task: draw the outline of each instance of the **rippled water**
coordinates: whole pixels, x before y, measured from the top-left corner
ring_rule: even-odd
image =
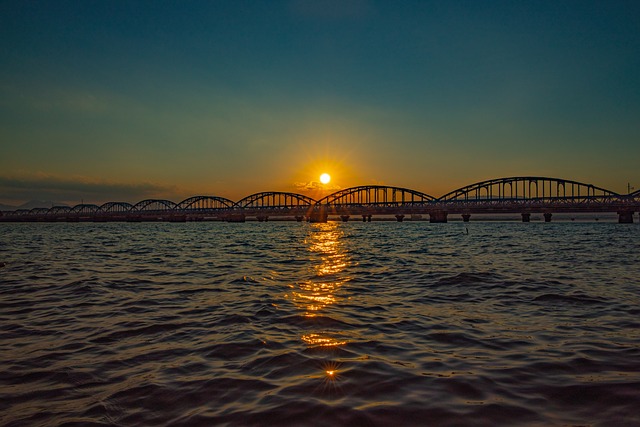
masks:
[[[274,223],[0,224],[0,299],[0,425],[383,425],[640,425],[640,226],[605,223],[469,223],[467,232],[463,223],[392,222],[306,224]]]

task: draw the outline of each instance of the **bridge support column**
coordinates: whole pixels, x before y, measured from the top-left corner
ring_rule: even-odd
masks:
[[[370,214],[364,214],[362,215],[363,221],[364,222],[371,222],[372,215]]]
[[[525,223],[531,222],[530,221],[531,214],[529,213],[523,213],[521,214],[522,218],[522,222]]]
[[[308,217],[308,221],[311,223],[327,223],[328,216],[326,214],[322,213],[313,213]]]
[[[435,211],[429,213],[430,217],[429,222],[432,223],[447,223],[447,212],[443,211]]]
[[[544,218],[544,221],[548,223],[549,222],[551,222],[552,214],[553,213],[545,213],[543,214]]]
[[[463,222],[469,222],[470,218],[471,215],[469,214],[462,214]]]
[[[344,222],[348,222],[350,217],[350,215],[341,215],[340,217],[343,223]]]
[[[302,222],[304,218],[304,216],[295,216],[296,221],[298,222]]]
[[[403,222],[404,216],[403,214],[397,214],[399,215],[395,215],[397,222]]]
[[[244,214],[229,214],[224,217],[225,222],[236,223],[241,223],[245,222],[246,219]]]
[[[634,212],[632,211],[619,211],[618,214],[618,223],[633,223],[633,216]]]

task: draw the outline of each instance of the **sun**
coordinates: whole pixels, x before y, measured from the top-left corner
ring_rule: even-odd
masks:
[[[323,184],[327,184],[330,182],[331,178],[331,176],[327,173],[322,173],[324,174],[320,175],[320,182]]]

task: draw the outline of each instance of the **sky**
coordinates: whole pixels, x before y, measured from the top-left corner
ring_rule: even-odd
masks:
[[[0,0],[0,203],[18,205],[32,199],[78,204],[163,198],[178,202],[193,195],[214,195],[236,200],[260,191],[289,191],[313,196],[354,186],[376,184],[410,188],[435,196],[486,179],[515,176],[541,176],[570,179],[626,194],[628,184],[640,189],[640,1],[491,1],[273,0],[187,1]],[[325,187],[318,182],[323,171],[333,176]]]

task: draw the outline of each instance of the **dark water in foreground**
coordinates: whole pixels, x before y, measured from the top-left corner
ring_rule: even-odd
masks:
[[[640,425],[640,226],[603,223],[470,223],[468,236],[463,224],[381,223],[338,224],[260,223],[112,224],[0,224],[0,304],[0,425],[381,425]]]

